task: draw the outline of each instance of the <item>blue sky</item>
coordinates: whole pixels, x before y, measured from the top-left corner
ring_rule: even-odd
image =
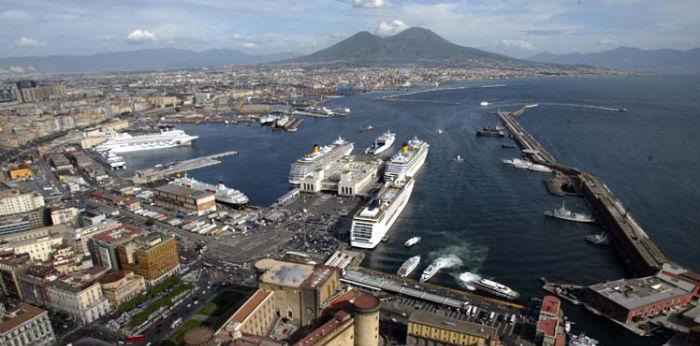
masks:
[[[140,1],[72,0],[39,1],[29,0],[0,0],[0,57],[57,54],[86,54],[109,51],[162,47],[175,47],[199,50],[214,48],[235,48],[252,53],[272,53],[284,51],[307,53],[326,47],[362,30],[388,36],[410,26],[426,27],[455,43],[517,56],[527,56],[544,50],[557,53],[598,51],[623,46],[684,49],[700,47],[700,3],[696,0],[615,0],[509,1],[391,0],[246,0],[144,0]]]

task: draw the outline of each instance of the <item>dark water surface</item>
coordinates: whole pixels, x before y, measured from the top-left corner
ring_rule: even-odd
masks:
[[[513,288],[526,297],[543,295],[538,278],[544,276],[551,280],[590,284],[629,275],[612,247],[598,247],[586,242],[583,236],[601,231],[596,225],[572,224],[544,218],[543,212],[561,204],[561,199],[547,194],[542,181],[546,174],[516,170],[502,164],[500,159],[518,156],[517,150],[500,148],[503,140],[475,137],[474,132],[481,127],[495,125],[497,120],[491,113],[497,109],[515,109],[526,103],[540,104],[522,117],[520,122],[560,161],[601,176],[666,254],[678,263],[700,270],[700,76],[656,76],[597,79],[551,79],[461,83],[468,88],[416,94],[407,98],[443,101],[461,105],[378,101],[375,94],[331,100],[332,105],[352,107],[353,114],[349,117],[331,119],[306,119],[298,133],[275,133],[259,127],[215,124],[181,127],[201,137],[192,147],[126,155],[128,165],[136,168],[228,150],[240,150],[240,156],[225,158],[221,165],[190,172],[190,176],[213,183],[219,180],[246,193],[255,204],[269,205],[288,190],[287,175],[290,163],[311,148],[313,143],[326,144],[341,135],[355,142],[355,153],[361,152],[380,132],[388,128],[398,133],[396,146],[416,135],[431,144],[427,161],[418,176],[412,198],[401,216],[389,232],[390,240],[368,254],[365,266],[394,273],[402,262],[411,255],[422,254],[425,261],[416,272],[435,258],[449,256],[456,266],[442,271],[433,281],[446,286],[464,288],[459,276],[466,271],[492,278]],[[607,345],[659,345],[659,340],[639,338],[608,322],[571,305],[564,305],[565,311],[575,322],[574,331],[583,330]],[[409,251],[401,244],[412,235],[420,235],[424,239]],[[567,206],[584,208],[583,201],[567,197]],[[357,131],[369,123],[376,127],[374,132]],[[458,153],[465,158],[464,163],[452,161]],[[479,107],[480,100],[491,101],[490,107]],[[506,84],[501,87],[481,88],[490,84]],[[626,107],[628,112],[618,112],[617,107]],[[441,136],[435,132],[438,128],[446,130]]]

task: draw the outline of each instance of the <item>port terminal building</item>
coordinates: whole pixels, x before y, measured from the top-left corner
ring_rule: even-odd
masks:
[[[354,196],[358,195],[362,196],[367,194],[378,180],[379,175],[379,171],[382,165],[381,161],[364,161],[358,160],[354,157],[345,157],[335,162],[328,167],[315,170],[312,174],[301,181],[300,186],[301,192],[309,193],[328,192],[336,193],[340,196]]]

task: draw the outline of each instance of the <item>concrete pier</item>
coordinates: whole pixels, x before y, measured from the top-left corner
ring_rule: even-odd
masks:
[[[163,179],[174,174],[219,164],[220,162],[218,159],[223,157],[236,155],[239,153],[235,151],[228,151],[211,155],[196,158],[179,162],[167,167],[155,167],[143,170],[138,170],[131,179],[136,184],[144,184]]]
[[[608,232],[613,243],[629,268],[640,275],[653,275],[661,269],[662,264],[669,261],[666,257],[600,178],[574,168],[558,163],[518,122],[514,115],[522,115],[527,111],[524,107],[515,112],[496,112],[497,116],[512,135],[514,140],[532,162],[545,165],[562,174],[569,176],[594,212],[598,221]]]

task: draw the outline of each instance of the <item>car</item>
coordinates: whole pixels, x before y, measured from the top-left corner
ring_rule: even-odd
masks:
[[[189,304],[188,303],[187,308],[189,308],[193,305],[191,304]]]

